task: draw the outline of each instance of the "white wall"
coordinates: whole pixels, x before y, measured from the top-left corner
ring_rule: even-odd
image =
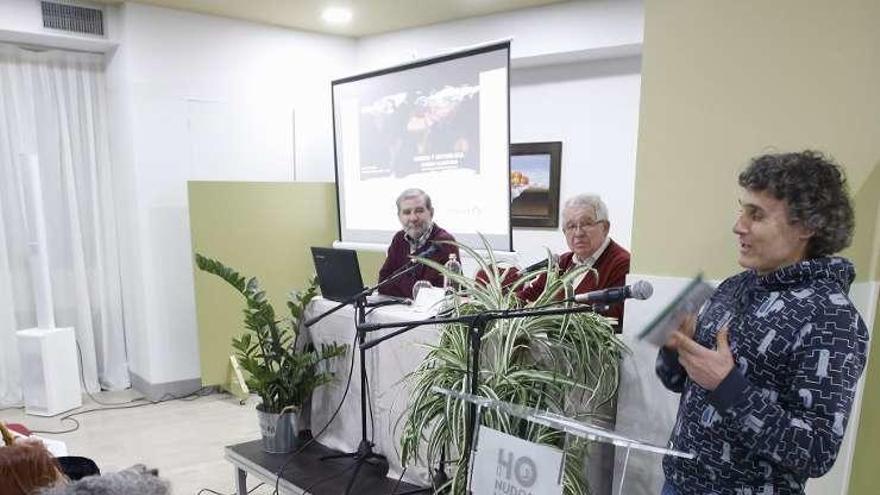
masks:
[[[514,65],[531,65],[563,62],[581,58],[593,58],[638,53],[643,40],[644,10],[641,0],[597,0],[570,2],[469,19],[362,38],[358,44],[358,62],[361,72],[407,62],[415,58],[423,58],[477,44],[504,39],[512,39],[512,61]]]
[[[611,223],[611,238],[629,250],[631,236],[640,86],[640,56],[628,57],[513,70],[511,76],[511,142],[562,141],[562,166],[560,184],[561,202],[578,193],[593,192],[601,194],[608,206]],[[546,257],[546,247],[559,254],[567,249],[560,229],[537,229],[515,228],[513,244],[522,264],[528,264]]]
[[[199,378],[199,369],[186,188],[187,180],[249,180],[253,181],[332,180],[332,138],[329,82],[354,66],[355,42],[343,38],[306,33],[131,3],[121,7],[120,49],[111,57],[108,69],[114,124],[114,161],[123,213],[125,299],[131,370],[151,385]]]
[[[126,328],[131,371],[147,382],[157,384],[195,379],[199,376],[186,189],[186,180],[334,180],[330,96],[331,79],[502,38],[512,38],[511,134],[514,141],[563,140],[562,196],[592,189],[605,195],[613,216],[612,236],[628,247],[639,89],[639,54],[643,31],[643,8],[639,0],[600,0],[568,3],[435,25],[355,40],[302,32],[131,3],[107,8],[109,42],[89,39],[87,49],[107,52],[114,174],[119,194]],[[44,45],[59,46],[59,36],[40,27],[38,0],[0,0],[0,39],[40,35]],[[516,230],[514,240],[524,259],[542,258],[544,244],[561,251],[565,245],[560,231]],[[86,38],[60,35],[71,49]]]
[[[640,50],[643,39],[644,12],[642,2],[634,0],[572,2],[469,19],[363,38],[358,43],[358,73],[500,39],[512,38],[511,59],[511,142],[562,141],[561,199],[582,192],[600,193],[608,204],[612,222],[611,236],[628,249],[631,237],[640,82]],[[521,264],[529,264],[546,256],[546,247],[558,253],[567,249],[560,229],[518,229],[514,231],[514,246]]]
[[[41,12],[39,8],[34,8],[34,4],[33,0],[4,0],[0,5],[0,29],[22,32],[38,32],[42,30]]]

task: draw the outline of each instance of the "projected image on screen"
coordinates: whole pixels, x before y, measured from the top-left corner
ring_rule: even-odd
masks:
[[[363,159],[360,167],[361,179],[365,180],[392,176],[404,178],[411,174],[465,168],[479,172],[479,130],[474,128],[479,119],[479,86],[475,83],[426,90],[420,89],[384,96],[365,105],[361,110],[361,155]]]
[[[508,174],[509,168],[508,75],[509,43],[490,47],[333,82],[335,144],[342,241],[386,244],[400,227],[393,201],[403,189],[417,187],[429,192],[435,206],[435,221],[459,239],[472,244],[477,242],[477,232],[487,235],[495,249],[510,250],[509,199]]]

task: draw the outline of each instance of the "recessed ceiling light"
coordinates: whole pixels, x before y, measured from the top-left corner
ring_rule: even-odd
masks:
[[[344,24],[350,22],[352,18],[352,12],[349,8],[343,7],[327,7],[322,13],[322,18],[325,22],[333,24]]]

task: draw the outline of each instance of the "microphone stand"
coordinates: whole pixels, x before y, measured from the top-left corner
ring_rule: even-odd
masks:
[[[367,376],[365,364],[365,352],[368,347],[364,347],[366,332],[365,328],[366,312],[366,297],[380,287],[387,284],[422,265],[412,260],[409,265],[404,267],[372,287],[366,288],[325,312],[304,322],[305,327],[310,327],[333,313],[350,304],[355,304],[357,336],[359,341],[360,377],[361,438],[357,451],[324,456],[319,459],[324,460],[342,458],[355,458],[355,469],[346,487],[345,495],[350,493],[364,464],[371,464],[382,478],[388,473],[389,465],[386,457],[373,450],[374,444],[368,439],[367,426]]]
[[[420,326],[432,324],[461,323],[468,325],[468,334],[470,338],[471,356],[472,363],[469,380],[469,392],[475,396],[479,387],[479,374],[481,343],[482,338],[488,325],[495,320],[593,312],[593,307],[589,305],[559,308],[491,310],[469,315],[454,317],[434,317],[423,320],[418,320],[388,323],[360,323],[357,327],[359,332],[368,332],[390,328],[401,328],[399,330],[359,345],[362,352],[400,334]],[[466,436],[466,448],[463,454],[467,457],[473,448],[473,443],[477,417],[476,404],[470,403],[468,409]],[[445,476],[441,461],[441,467],[438,474]]]
[[[368,342],[361,340],[360,346],[361,356],[367,350],[408,331],[427,324],[431,324],[437,321],[438,317],[431,317],[400,329]],[[436,489],[444,484],[448,479],[444,469],[445,457],[445,448],[444,446],[438,467],[431,477],[433,489]],[[393,495],[413,495],[419,493],[432,493],[432,487],[420,488],[407,491],[394,493]],[[357,327],[361,335],[367,332],[392,327],[378,327],[374,329],[366,329],[367,325],[363,323]]]

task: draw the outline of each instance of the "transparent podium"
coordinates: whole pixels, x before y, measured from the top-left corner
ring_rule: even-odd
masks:
[[[477,495],[494,491],[474,490],[474,473],[479,470],[485,477],[487,470],[484,463],[481,469],[477,469],[478,450],[482,444],[480,439],[482,427],[480,419],[483,411],[489,409],[520,418],[533,423],[558,430],[565,433],[565,443],[567,447],[571,436],[595,442],[607,443],[625,449],[624,463],[617,495],[624,493],[627,464],[631,450],[642,451],[660,455],[667,455],[692,459],[692,454],[628,438],[610,430],[592,425],[554,413],[475,395],[450,390],[436,386],[431,389],[437,393],[471,404],[474,409],[474,424],[476,425],[470,447],[471,452],[467,486]],[[551,493],[542,491],[535,491],[528,483],[536,483],[536,472],[541,467],[532,458],[541,455],[536,451],[543,448],[554,449],[543,445],[531,443],[530,453],[535,453],[521,462],[522,458],[504,458],[500,449],[496,455],[497,459],[496,475],[505,472],[515,471],[516,477],[508,476],[527,488],[531,493]],[[516,488],[499,487],[498,483],[507,483],[502,480],[494,480],[494,490],[501,489],[503,493],[518,493]],[[562,480],[562,465],[558,468],[557,483]],[[564,455],[559,452],[559,460],[564,464]],[[514,442],[527,442],[513,438]],[[495,476],[490,472],[487,476]]]

